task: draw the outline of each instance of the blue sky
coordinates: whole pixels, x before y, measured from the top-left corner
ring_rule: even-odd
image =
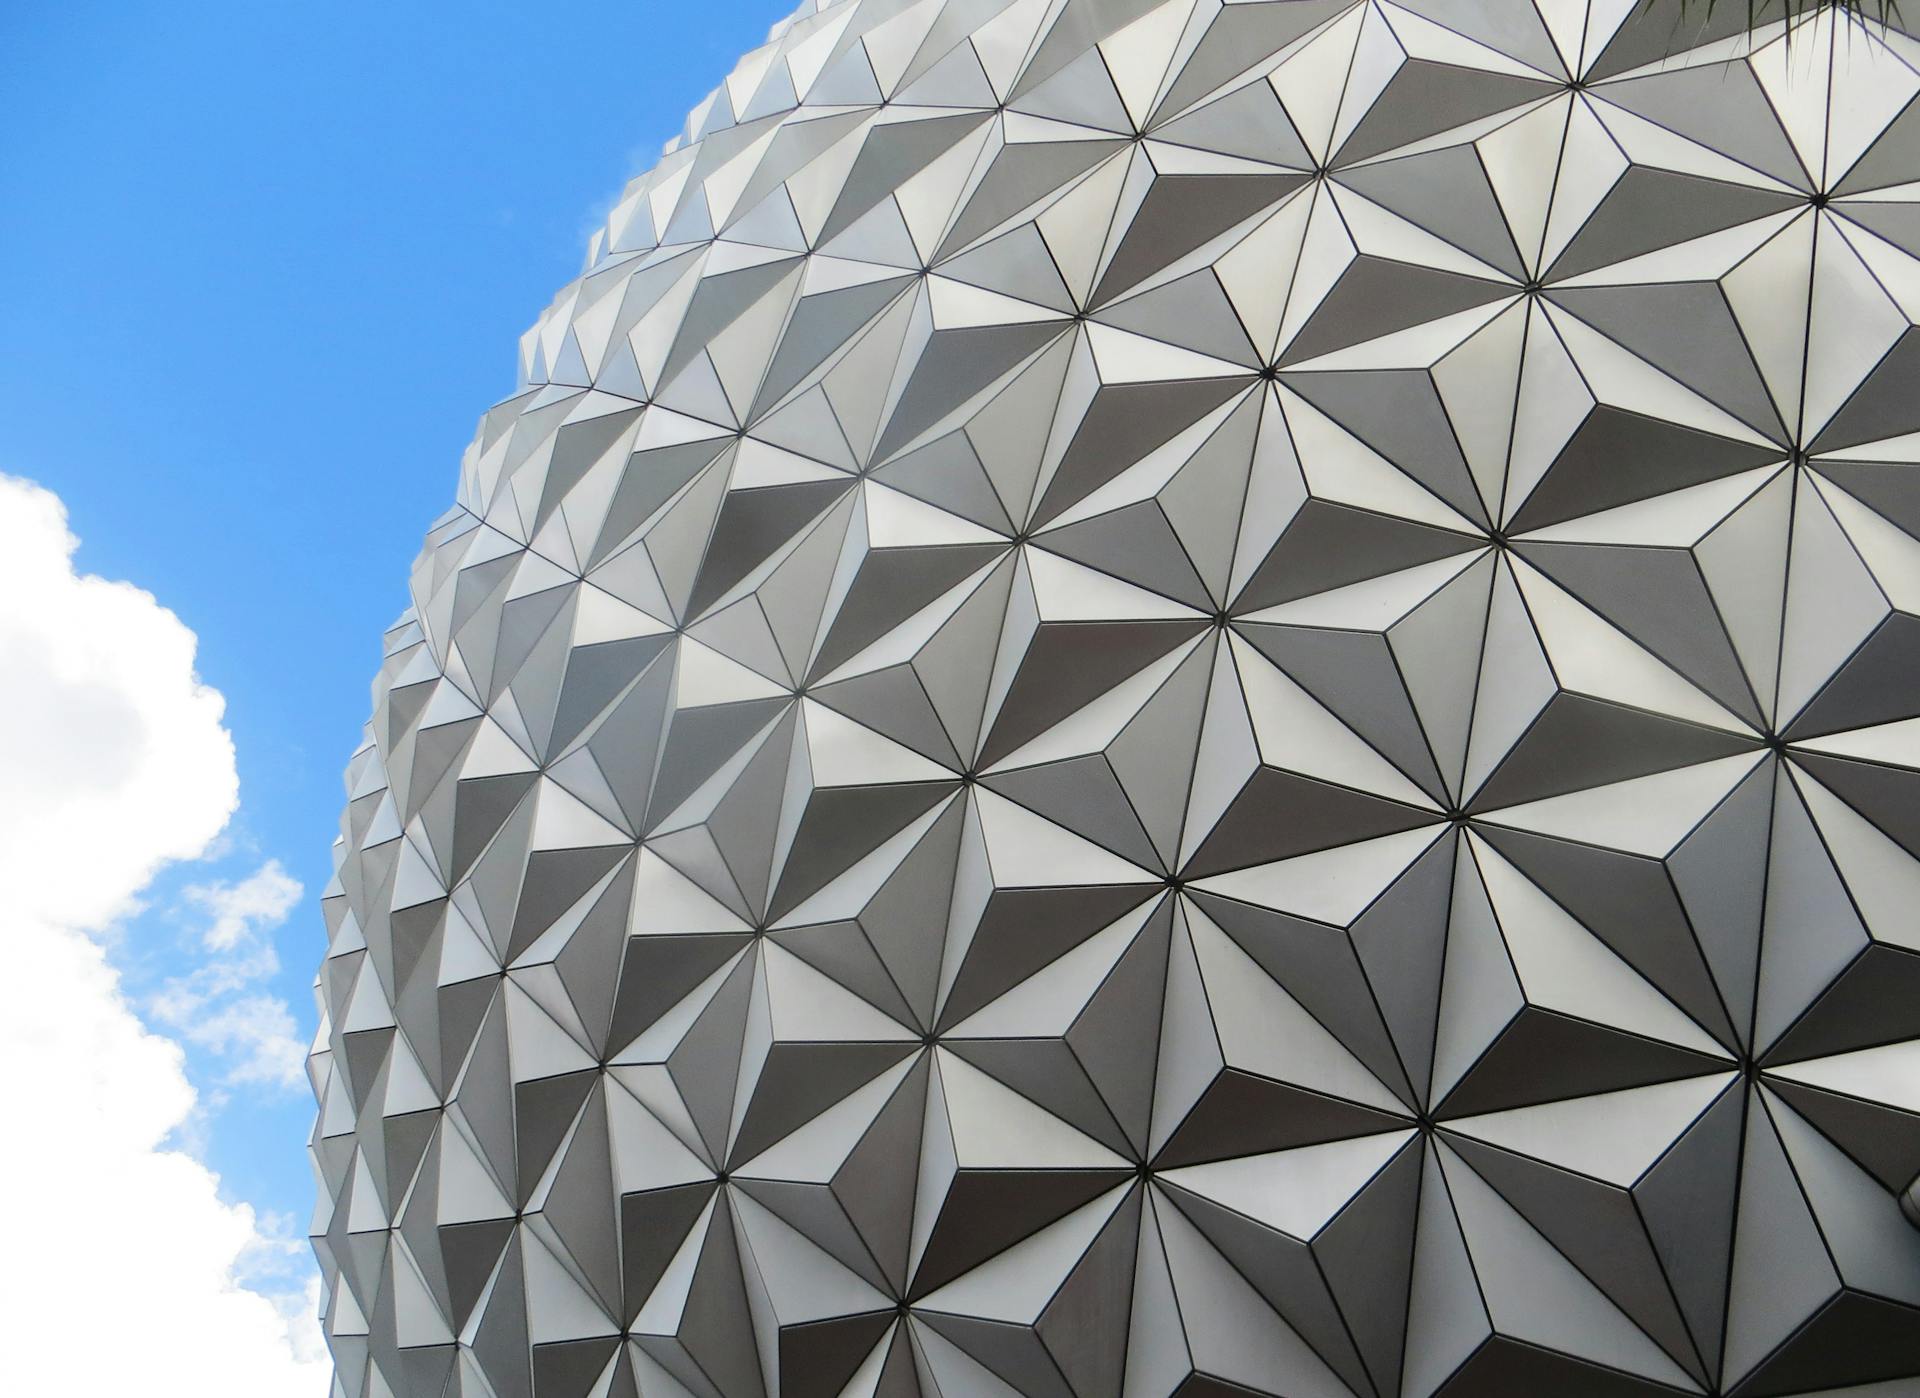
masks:
[[[9,351],[0,381],[0,471],[38,481],[65,500],[82,570],[146,587],[199,635],[199,675],[225,695],[241,783],[241,807],[211,860],[169,869],[114,946],[132,999],[143,1008],[196,967],[214,896],[276,860],[306,893],[273,937],[282,967],[262,988],[291,1002],[302,1041],[313,1031],[309,980],[324,940],[316,899],[327,880],[343,763],[358,739],[381,632],[403,604],[406,571],[426,524],[451,502],[459,455],[482,409],[511,390],[517,337],[579,265],[590,228],[696,103],[790,6],[756,0],[696,4],[320,3],[201,0],[180,4],[9,6],[0,18],[0,83],[14,115],[0,135],[0,332]],[[188,1068],[207,1110],[191,1141],[233,1196],[306,1224],[312,1185],[302,1153],[311,1107],[304,1091],[230,1081],[234,1065],[208,1046],[189,1046]]]

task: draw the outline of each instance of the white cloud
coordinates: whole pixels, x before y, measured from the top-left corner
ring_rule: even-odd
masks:
[[[0,1192],[9,1213],[0,1305],[12,1343],[0,1348],[0,1391],[11,1393],[139,1393],[159,1398],[322,1398],[328,1375],[309,1314],[243,1284],[256,1276],[296,1287],[289,1237],[219,1196],[216,1176],[168,1143],[196,1108],[179,1045],[144,1028],[95,937],[130,910],[160,867],[204,852],[236,806],[238,783],[220,695],[194,678],[195,636],[145,591],[73,572],[71,539],[58,498],[27,483],[0,476],[0,876],[0,932],[6,946],[6,1007],[0,1015],[0,1090],[9,1147],[0,1152]],[[210,943],[232,930],[233,950],[270,915],[275,885],[207,904]]]
[[[280,962],[270,937],[298,903],[304,889],[276,860],[269,860],[245,880],[192,885],[181,892],[181,902],[212,917],[199,939],[210,957],[190,973],[168,979],[147,1006],[153,1019],[178,1033],[184,1040],[228,1060],[227,1083],[297,1091],[305,1086],[306,1047],[285,1000],[250,989],[279,972]]]
[[[291,1090],[304,1086],[307,1048],[284,1001],[273,996],[252,995],[235,998],[192,1017],[182,1027],[182,1034],[190,1041],[232,1060],[225,1081],[237,1085],[266,1085]]]
[[[251,876],[237,883],[220,882],[190,886],[183,891],[183,900],[213,914],[213,919],[202,937],[208,950],[226,951],[278,927],[296,906],[303,892],[301,884],[286,873],[277,860],[269,860]]]

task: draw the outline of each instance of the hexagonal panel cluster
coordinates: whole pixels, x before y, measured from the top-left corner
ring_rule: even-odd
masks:
[[[1920,1392],[1920,1240],[1898,1202],[1920,1163],[1920,43],[1821,11],[1789,27],[1624,0],[848,0],[803,9],[742,63],[615,209],[586,267],[522,344],[527,388],[486,415],[388,643],[329,893],[315,1149],[337,1394],[421,1398],[1071,1398],[1795,1394],[1873,1381],[1875,1398]]]

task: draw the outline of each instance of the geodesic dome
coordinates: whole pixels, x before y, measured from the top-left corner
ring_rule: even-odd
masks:
[[[614,210],[585,268],[522,343],[525,389],[486,415],[388,640],[329,895],[315,1154],[336,1394],[407,1398],[1388,1398],[1920,1392],[1920,1235],[1900,1213],[1920,1145],[1920,43],[1822,11],[1793,26],[1625,0],[846,0],[803,10],[742,62]]]

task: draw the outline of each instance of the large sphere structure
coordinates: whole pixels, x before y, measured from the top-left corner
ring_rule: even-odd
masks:
[[[386,647],[325,907],[316,1237],[341,1398],[1387,1398],[1920,1392],[1920,1233],[1902,1214],[1920,1150],[1920,43],[1824,8],[1795,21],[1613,0],[847,0],[804,8],[737,67],[596,235],[587,266],[522,342],[524,389],[485,415]]]

